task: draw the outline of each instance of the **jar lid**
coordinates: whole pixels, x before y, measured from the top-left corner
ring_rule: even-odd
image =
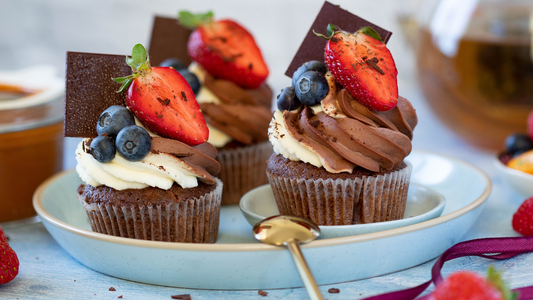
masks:
[[[55,68],[48,66],[37,66],[31,68],[14,71],[4,72],[0,72],[0,94],[9,95],[9,97],[0,97],[0,134],[42,127],[62,121],[64,113],[64,105],[63,103],[65,88],[64,82],[56,76]]]

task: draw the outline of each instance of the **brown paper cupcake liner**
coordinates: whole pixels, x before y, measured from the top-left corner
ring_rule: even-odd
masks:
[[[218,176],[224,184],[222,199],[222,205],[231,204],[238,204],[241,198],[245,193],[254,188],[268,183],[266,172],[267,160],[274,151],[271,144],[268,140],[257,144],[238,148],[219,150],[217,158],[221,166],[221,171]]]
[[[406,161],[407,166],[400,170],[377,176],[367,176],[351,179],[321,179],[289,178],[277,176],[269,172],[267,174],[280,213],[286,215],[293,215],[307,218],[319,225],[345,225],[371,223],[401,219],[404,214],[412,165]]]
[[[131,205],[87,203],[83,200],[79,199],[87,213],[92,230],[100,233],[123,237],[156,241],[195,243],[215,243],[218,235],[221,199],[223,185],[220,179],[215,178],[217,187],[212,191],[200,197],[174,203],[162,205],[139,206]]]

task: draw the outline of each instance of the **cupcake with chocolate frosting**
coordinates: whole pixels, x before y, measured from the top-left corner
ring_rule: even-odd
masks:
[[[131,57],[121,58],[122,65],[113,57],[100,55],[109,64],[98,71],[107,79],[97,83],[98,76],[89,76],[88,83],[83,81],[84,73],[94,71],[93,54],[69,53],[67,64],[77,70],[67,69],[67,111],[71,110],[68,101],[76,96],[68,88],[89,85],[105,88],[112,85],[114,90],[119,88],[109,77],[122,84],[120,91],[128,91],[114,96],[119,105],[113,105],[104,110],[93,124],[98,136],[87,137],[80,142],[76,151],[77,166],[76,170],[84,183],[78,187],[78,199],[86,212],[93,231],[116,236],[157,241],[203,243],[215,243],[217,238],[223,184],[216,176],[220,170],[220,164],[216,161],[217,149],[207,142],[208,129],[198,104],[188,83],[176,70],[166,67],[150,67],[146,50],[140,45],[135,45]],[[82,88],[85,100],[103,101],[96,90]],[[133,69],[133,74],[122,77],[117,73],[127,63]],[[89,64],[92,68],[81,68]]]
[[[269,137],[275,152],[268,161],[267,173],[280,213],[308,218],[320,225],[346,225],[379,222],[403,218],[412,166],[403,160],[411,152],[413,131],[417,123],[416,112],[408,100],[398,96],[396,81],[397,72],[391,55],[376,33],[364,28],[354,34],[335,28],[329,34],[325,52],[325,63],[314,61],[306,63],[293,74],[293,86],[283,90],[279,97],[278,106],[269,128]]]
[[[211,13],[195,15],[185,12],[180,12],[179,19],[182,25],[194,28],[188,43],[188,52],[193,61],[188,70],[196,75],[201,85],[196,97],[200,105],[210,131],[209,142],[217,148],[219,152],[217,159],[221,165],[220,179],[224,182],[222,204],[237,204],[244,193],[258,186],[268,183],[266,176],[266,162],[272,153],[272,148],[268,140],[267,132],[271,116],[272,91],[265,81],[268,75],[268,69],[260,51],[251,34],[239,24],[231,20],[213,20]]]

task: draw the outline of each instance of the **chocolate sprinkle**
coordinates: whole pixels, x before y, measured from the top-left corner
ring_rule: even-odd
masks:
[[[258,294],[264,297],[266,297],[268,294],[269,293],[264,291],[260,290],[259,289]]]
[[[110,55],[90,53],[67,52],[66,65],[65,121],[64,128],[64,136],[69,137],[97,137],[96,124],[101,113],[110,106],[115,105],[125,105],[125,99],[126,93],[115,93],[121,85],[111,80],[114,78],[130,75],[132,71],[125,61],[125,55]]]
[[[115,291],[117,290],[113,287],[111,287],[110,286],[109,291]]]
[[[340,289],[336,288],[330,288],[328,291],[328,293],[340,293]]]
[[[186,300],[190,300],[192,299],[190,295],[191,294],[182,294],[180,295],[172,295],[171,298],[174,299]]]
[[[325,34],[328,23],[334,24],[343,30],[350,32],[355,32],[361,28],[367,26],[372,27],[381,37],[384,43],[387,43],[392,33],[349,12],[341,8],[326,1],[317,16],[300,47],[294,57],[285,74],[289,77],[292,77],[293,73],[305,62],[313,60],[324,61],[324,51],[327,41],[322,38],[315,35],[312,30]]]
[[[191,59],[188,55],[187,48],[187,43],[192,30],[189,29],[180,25],[177,19],[158,16],[154,18],[150,44],[149,49],[150,61],[152,66],[158,66],[163,61],[168,58],[178,58],[187,66],[191,63]]]
[[[365,61],[369,65],[382,75],[385,75],[385,72],[379,68],[379,66],[377,64],[379,61],[377,57],[375,57],[373,58]]]

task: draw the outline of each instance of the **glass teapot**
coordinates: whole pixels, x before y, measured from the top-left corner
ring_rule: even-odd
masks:
[[[453,130],[470,143],[483,148],[498,150],[502,150],[505,138],[513,132],[527,133],[527,118],[533,107],[533,54],[531,44],[533,9],[533,0],[509,0],[505,1],[485,0],[442,0],[424,2],[417,18],[418,27],[417,42],[417,68],[420,85],[429,105],[444,124]]]

